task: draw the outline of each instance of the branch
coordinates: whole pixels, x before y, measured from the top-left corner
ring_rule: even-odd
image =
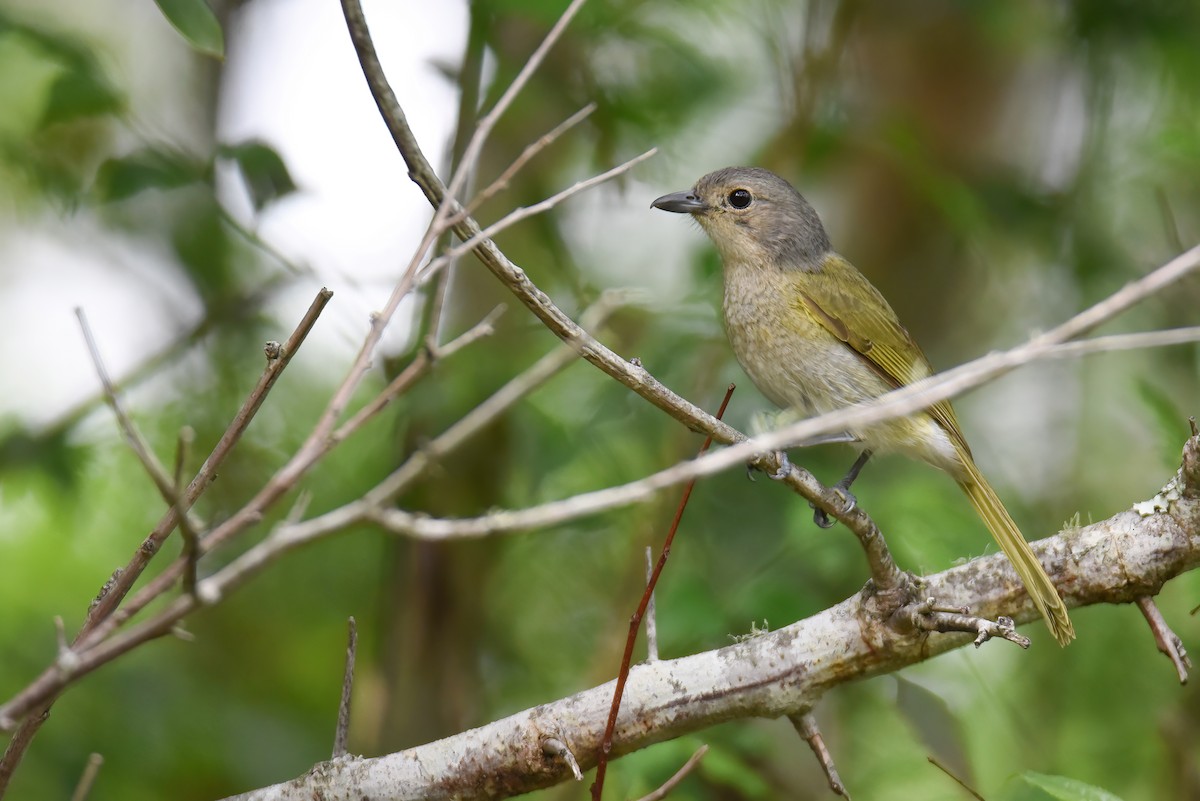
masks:
[[[183,494],[179,505],[186,509],[190,507],[216,477],[217,471],[251,423],[277,380],[301,346],[333,294],[330,290],[322,288],[276,357],[269,358],[265,370],[228,427]],[[127,565],[118,572],[111,586],[106,585],[90,610],[77,642],[86,641],[86,635],[114,612],[177,523],[176,508],[171,508],[136,551]]]
[[[826,611],[791,625],[717,650],[633,667],[614,739],[614,754],[625,754],[735,718],[803,715],[829,690],[851,681],[900,670],[972,641],[970,636],[932,636],[919,632],[904,634],[879,621],[886,600],[868,588]],[[545,756],[541,744],[545,737],[565,738],[585,771],[594,765],[614,687],[611,682],[564,699],[547,703],[484,726],[426,745],[349,765],[318,765],[304,777],[234,797],[242,801],[297,801],[314,797],[366,796],[437,801],[504,798],[573,779],[563,761]],[[1184,467],[1157,497],[1098,523],[1061,533],[1033,545],[1072,606],[1128,602],[1157,593],[1165,582],[1200,565],[1200,437],[1192,437],[1184,448]],[[1010,613],[1023,623],[1038,616],[1003,554],[993,554],[923,579],[922,592],[949,605],[970,604],[973,613],[989,617]]]
[[[593,101],[576,112],[550,131],[526,147],[520,155],[488,186],[474,197],[463,212],[462,216],[472,214],[485,202],[508,187],[510,181],[534,156],[593,113],[597,107]],[[452,223],[459,223],[462,219],[451,218]]]
[[[886,395],[873,401],[804,420],[784,428],[741,441],[717,453],[673,466],[638,480],[520,510],[499,510],[474,518],[444,519],[393,508],[372,510],[371,518],[395,533],[426,540],[479,538],[553,526],[619,507],[650,500],[663,489],[760,459],[766,454],[817,437],[913,413],[1032,361],[1090,354],[1115,349],[1194,341],[1200,334],[1200,327],[1098,338],[1079,342],[1060,344],[1053,341],[1098,307],[1093,307],[1054,330],[1008,351],[994,353]],[[1150,286],[1159,286],[1163,272],[1176,277],[1200,264],[1200,248],[1195,248],[1120,292],[1144,298]],[[865,541],[873,538],[858,533],[864,522],[873,526],[860,509],[846,512],[833,496],[830,514],[846,523]],[[1109,305],[1111,298],[1096,306]]]
[[[172,479],[126,411],[106,368],[83,308],[76,306],[75,311],[94,368],[101,383],[104,396],[117,419],[118,424],[127,443],[169,507],[178,510],[182,507],[178,493],[177,480]],[[187,522],[193,529],[198,527],[193,523]]]
[[[596,340],[559,309],[491,240],[483,239],[473,252],[501,283],[559,338],[577,346],[585,359],[675,419],[726,444],[743,443],[683,466],[666,482],[645,487],[650,492],[745,462],[770,474],[778,474],[783,466],[776,453],[784,448],[828,434],[913,413],[986,382],[1053,351],[1056,346],[1081,335],[1186,275],[1200,264],[1200,247],[1196,247],[1145,277],[1129,285],[1055,329],[1009,351],[986,357],[888,394],[872,402],[796,424],[747,442],[745,436],[659,383],[641,364],[625,360]],[[480,233],[480,227],[452,197],[428,163],[380,66],[358,0],[341,0],[348,28],[371,92],[414,181],[439,212],[449,204],[459,239],[469,241]],[[805,470],[791,466],[782,478],[789,486],[856,534],[866,553],[875,579],[882,589],[900,586],[903,578],[887,553],[877,526],[858,508],[846,512],[839,496]]]
[[[126,567],[117,569],[103,586],[88,610],[88,615],[73,644],[73,649],[79,649],[99,640],[114,626],[115,611],[177,523],[180,512],[188,509],[215,478],[217,469],[240,439],[293,355],[297,352],[333,293],[323,287],[284,346],[279,346],[256,385],[195,477],[151,533],[137,548]],[[48,717],[51,704],[68,682],[76,665],[72,662],[68,671],[60,659],[10,701],[0,707],[0,730],[9,730],[17,720],[21,721],[0,761],[0,798],[5,794],[9,781],[36,733]],[[179,568],[174,575],[180,575],[190,560],[176,561]],[[170,582],[160,588],[160,593],[169,588]]]
[[[337,531],[363,519],[366,510],[377,501],[384,484],[398,492],[421,475],[433,461],[431,452],[446,453],[456,448],[530,391],[576,360],[575,352],[561,347],[538,362],[531,370],[508,384],[406,462],[374,491],[376,497],[369,503],[359,500],[306,522],[282,521],[270,536],[197,585],[196,593],[178,598],[150,618],[125,631],[115,633],[117,628],[170,589],[187,568],[187,559],[177,559],[91,632],[77,642],[68,667],[58,660],[0,708],[0,729],[10,728],[15,721],[25,718],[40,704],[50,702],[70,684],[105,663],[150,640],[170,632],[177,622],[202,606],[217,604],[227,593],[300,544]],[[199,543],[202,554],[261,520],[265,511],[291,489],[310,464],[295,465],[303,448],[245,506],[215,528]],[[621,293],[606,293],[587,316],[603,320],[628,296]],[[480,331],[490,327],[490,316],[443,349],[444,354],[458,351],[462,344],[479,339]],[[395,381],[411,381],[428,372],[433,362],[423,353],[414,362],[418,369],[403,371]],[[318,450],[308,454],[314,461],[337,443],[335,431]],[[351,426],[360,416],[355,416],[342,427]]]
[[[523,220],[550,210],[569,198],[627,172],[640,163],[648,159],[657,153],[657,147],[651,149],[603,173],[578,182],[552,196],[527,207],[519,207],[491,225],[475,234],[432,261],[421,271],[421,280],[425,280],[453,260],[469,252],[483,242]],[[465,211],[461,211],[456,217],[465,217]]]

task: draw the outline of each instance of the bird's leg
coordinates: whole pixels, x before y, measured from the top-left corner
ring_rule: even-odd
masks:
[[[852,511],[856,504],[856,498],[850,491],[851,486],[871,456],[872,450],[864,450],[858,457],[844,477],[835,484],[833,489],[843,496],[846,503],[845,511]],[[831,528],[833,522],[824,511],[814,507],[814,521],[820,528]]]
[[[853,443],[859,441],[857,437],[847,432],[839,432],[837,433],[821,435],[798,443],[794,446],[803,448],[826,444],[836,444]],[[774,480],[783,480],[791,470],[791,464],[785,451],[780,450],[775,452],[780,463],[780,468],[769,476]],[[756,469],[752,464],[748,463],[746,468],[748,480],[755,481],[754,473]]]

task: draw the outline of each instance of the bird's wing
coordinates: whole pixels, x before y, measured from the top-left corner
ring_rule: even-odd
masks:
[[[807,312],[834,336],[854,351],[889,384],[898,388],[931,375],[933,370],[923,353],[882,295],[859,271],[839,255],[832,253],[825,257],[820,270],[804,274],[803,280],[796,283],[801,311]],[[929,407],[929,412],[966,454],[970,452],[949,401],[942,401]]]

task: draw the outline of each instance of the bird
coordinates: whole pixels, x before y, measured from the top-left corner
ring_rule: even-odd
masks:
[[[690,215],[706,233],[723,260],[723,313],[726,330],[736,359],[763,395],[777,406],[803,416],[815,416],[867,401],[933,374],[929,361],[878,289],[844,257],[835,252],[817,212],[785,178],[758,167],[727,167],[702,176],[691,189],[658,197],[651,207]],[[1000,499],[977,466],[949,401],[941,401],[914,415],[854,429],[823,441],[853,442],[862,449],[850,472],[836,485],[851,504],[850,486],[872,453],[899,452],[947,472],[958,483],[1014,568],[1057,643],[1065,646],[1076,637],[1064,601]]]

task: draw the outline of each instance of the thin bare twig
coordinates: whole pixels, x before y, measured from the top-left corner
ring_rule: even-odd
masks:
[[[185,426],[180,431],[177,442],[176,455],[173,477],[173,499],[181,536],[183,540],[183,557],[187,563],[183,577],[183,590],[189,594],[194,594],[196,586],[197,566],[199,555],[198,545],[199,537],[182,505],[181,499],[184,492],[183,471],[188,459],[191,445],[194,439],[194,430],[189,426]]]
[[[175,508],[179,505],[174,483],[126,411],[110,378],[82,307],[76,307],[74,311],[80,325],[92,362],[102,386],[105,398],[115,415],[125,440],[155,485],[163,499],[169,507]]]
[[[89,757],[79,780],[71,796],[71,801],[84,801],[89,793],[100,768],[104,761],[103,756],[98,753],[92,753]]]
[[[1065,354],[1078,355],[1100,351],[1102,345],[1127,345],[1130,341],[1147,342],[1152,334],[1108,337],[1076,343],[1058,343],[1058,338],[1098,324],[1200,265],[1200,246],[1175,259],[1114,295],[1119,302],[1103,301],[1053,330],[1007,351],[993,353],[865,403],[812,418],[738,442],[718,452],[674,466],[632,482],[521,510],[498,510],[476,518],[439,519],[390,508],[372,514],[379,522],[398,534],[433,540],[482,537],[556,525],[612,508],[645,501],[663,489],[750,462],[758,464],[765,455],[826,434],[839,432],[918,412],[936,402],[951,397],[1033,361]],[[869,548],[881,540],[874,529],[862,533],[861,520],[873,525],[860,509],[847,510],[833,498],[829,501],[830,515],[846,523]]]
[[[209,552],[247,527],[258,522],[267,508],[272,505],[294,485],[308,468],[342,441],[334,431],[321,445],[321,449],[314,449],[308,455],[313,463],[297,465],[295,456],[271,478],[247,505],[214,529],[201,541],[201,553]],[[105,635],[160,596],[179,575],[182,563],[176,562],[166,568],[106,623],[100,633]],[[432,360],[425,353],[414,362],[419,362],[416,370],[404,370],[381,395],[390,397],[389,392],[395,395],[397,384],[403,379],[410,382],[426,374],[432,365]],[[460,336],[455,342],[449,343],[443,351],[453,353],[458,350],[457,341],[473,342],[490,329],[490,317]],[[200,600],[205,603],[213,603],[219,597],[224,585],[218,582],[204,582],[215,596]],[[365,410],[346,423],[364,423],[367,415]],[[367,408],[373,408],[374,401]]]
[[[276,382],[302,344],[333,295],[330,290],[322,288],[286,342],[279,357],[269,361],[263,373],[179,501],[188,509],[206,489],[215,477],[218,469],[241,438]],[[114,612],[176,524],[178,519],[173,507],[159,522],[151,533],[135,552],[130,561],[92,607],[80,635],[87,643],[87,635]]]
[[[446,220],[460,208],[455,198],[459,196],[494,125],[529,79],[583,2],[574,0],[529,59],[497,103],[481,120],[465,149],[460,163],[436,208],[434,215],[408,266],[382,310],[373,315],[371,328],[341,385],[337,389],[309,438],[279,475],[282,483],[293,480],[306,471],[327,444],[328,438],[365,374],[375,348],[401,301],[412,289],[418,268],[434,241],[450,227]],[[386,83],[358,0],[342,0],[343,12],[364,73],[371,85]],[[389,88],[387,96],[375,94],[376,103],[386,120],[398,114],[403,121],[403,114]]]
[[[341,442],[358,430],[410,387],[430,369],[435,361],[448,358],[475,341],[493,334],[495,321],[504,312],[504,307],[498,306],[482,320],[460,336],[438,349],[436,355],[430,348],[418,353],[411,363],[393,379],[388,386],[330,435],[333,442]]]
[[[1153,634],[1158,650],[1170,659],[1176,670],[1181,685],[1187,685],[1191,661],[1181,639],[1169,626],[1152,596],[1142,596],[1137,599],[1137,604]]]
[[[323,287],[287,341],[279,358],[272,360],[180,500],[183,505],[190,506],[209,485],[221,465],[250,423],[276,381],[299,348],[333,294]],[[12,775],[37,731],[48,717],[50,706],[65,686],[83,673],[66,674],[53,665],[12,699],[0,707],[0,729],[9,729],[19,720],[19,725],[0,762],[0,797],[4,793]],[[114,612],[177,522],[177,511],[172,507],[134,554],[127,566],[114,572],[89,610],[87,618],[74,643],[76,651],[85,649],[101,640],[126,618]],[[170,578],[156,577],[159,587],[154,597],[165,592],[182,571],[182,566]],[[177,618],[160,627],[144,632],[144,640],[170,632]],[[198,599],[188,595],[194,604]]]
[[[267,280],[257,288],[217,306],[209,306],[204,317],[160,350],[147,356],[112,383],[118,394],[124,393],[131,387],[157,372],[163,366],[177,361],[181,354],[223,324],[247,315],[261,306],[271,290],[282,281],[276,276]],[[51,422],[37,429],[33,436],[43,439],[50,439],[71,429],[97,406],[106,402],[106,395],[102,390],[82,400]]]
[[[660,787],[639,799],[637,801],[660,801],[668,795],[684,778],[694,770],[709,749],[709,745],[705,744],[700,746],[678,771]]]
[[[549,210],[571,197],[627,172],[635,166],[656,154],[657,148],[651,149],[603,173],[578,182],[546,199],[527,207],[518,208],[495,223],[476,233],[458,245],[451,248],[444,254],[430,261],[421,272],[420,280],[426,280],[453,260],[469,252],[485,241],[521,221]]]
[[[170,633],[181,619],[199,607],[219,602],[225,592],[238,586],[264,566],[269,560],[288,550],[277,545],[260,561],[246,556],[263,553],[252,548],[217,574],[198,583],[196,594],[179,597],[149,619],[118,634],[116,628],[165,593],[180,576],[185,567],[184,559],[177,559],[110,616],[77,640],[76,657],[71,671],[63,671],[56,665],[46,669],[32,682],[0,708],[0,728],[9,728],[18,720],[23,719],[17,735],[35,718],[28,717],[39,704],[49,704],[70,684],[99,667],[147,641]],[[200,553],[206,553],[222,542],[259,521],[266,509],[292,487],[303,471],[288,476],[282,469],[244,506],[220,525],[212,529],[200,543]],[[349,525],[363,516],[351,505],[343,508],[343,525]],[[320,456],[335,445],[330,440]],[[286,345],[279,361],[288,357]],[[4,763],[0,761],[0,778],[3,778]],[[286,522],[279,529],[286,530]],[[236,564],[240,569],[230,570]]]
[[[1043,357],[1047,359],[1070,358],[1088,355],[1134,349],[1151,348],[1188,344],[1200,341],[1200,326],[1096,337],[1080,341],[1064,343],[1056,346]]]
[[[477,126],[488,29],[492,14],[480,4],[472,3],[468,5],[469,24],[457,81],[460,91],[454,139],[447,161],[448,171],[452,175],[460,165],[472,131]],[[419,340],[436,358],[441,325],[453,262],[440,274],[434,286],[426,292],[422,321],[418,329]],[[439,239],[438,250],[446,250],[453,236],[448,226]],[[474,174],[472,169],[467,180],[468,187]]]
[[[456,450],[513,406],[577,360],[578,355],[573,348],[563,345],[550,352],[498,390],[418,451],[411,455],[391,474],[358,500],[308,520],[277,526],[269,537],[249,549],[211,578],[220,587],[235,586],[283,553],[339,531],[350,525],[375,518],[375,511],[409,488],[430,466]],[[612,313],[630,300],[628,293],[608,291],[584,313],[580,319],[590,327],[601,326]]]
[[[983,797],[971,787],[961,778],[951,771],[948,767],[941,763],[938,759],[931,755],[927,755],[927,761],[945,774],[959,785],[962,789],[973,797],[977,801],[986,801]]]
[[[347,754],[348,733],[350,722],[351,702],[357,646],[357,630],[355,618],[352,616],[348,618],[348,638],[344,674],[340,699],[332,758],[337,759]]]
[[[281,373],[304,340],[333,293],[323,287],[289,339],[284,353],[268,365],[262,376],[180,500],[182,506],[189,508],[215,477],[218,466],[223,462],[255,415]],[[20,722],[0,762],[0,798],[4,795],[12,775],[36,733],[48,717],[50,705],[66,683],[66,677],[53,678],[56,668],[51,667],[9,702],[0,707],[0,730],[11,728],[19,717]],[[97,633],[105,624],[114,625],[111,617],[177,522],[178,515],[174,504],[134,553],[128,564],[114,572],[90,607],[84,624],[74,641],[76,649],[84,648],[104,636],[106,632]],[[169,581],[159,591],[164,593],[170,585]]]
[[[466,148],[458,168],[451,180],[448,190],[449,197],[454,198],[460,197],[467,177],[474,168],[484,145],[498,120],[507,110],[541,64],[545,57],[586,0],[573,0],[525,63],[512,82],[489,112],[482,118]],[[354,12],[361,21],[361,10],[356,0],[343,0],[343,8],[351,28],[356,24],[350,18]],[[359,42],[353,29],[350,33],[358,46]],[[360,24],[365,34],[365,21]]]
[[[594,112],[598,106],[594,102],[586,105],[536,141],[526,146],[522,153],[502,172],[500,176],[472,199],[465,209],[450,217],[450,223],[455,224],[476,211],[482,204],[507,188],[509,183],[528,161]]]
[[[617,717],[632,663],[632,658],[638,630],[650,603],[656,585],[669,557],[672,544],[695,483],[690,481],[685,487],[664,541],[662,550],[635,612],[631,617],[625,646],[613,694],[613,698],[598,754],[595,779],[590,791],[593,801],[600,801],[602,795],[608,761],[612,746]],[[722,418],[736,386],[730,383],[716,415],[717,420]],[[699,451],[701,456],[708,450],[714,439],[710,434],[705,439]]]
[[[944,633],[961,632],[975,635],[974,645],[978,648],[990,639],[996,637],[1012,642],[1024,649],[1030,648],[1031,640],[1016,631],[1014,619],[1001,615],[994,621],[969,614],[968,608],[947,608],[938,606],[932,598],[901,607],[893,616],[894,620],[901,623],[902,629],[909,626],[913,630]]]
[[[424,468],[423,461],[443,457],[454,451],[520,400],[544,384],[564,369],[577,361],[580,355],[579,349],[569,342],[563,347],[558,347],[548,353],[520,374],[512,379],[425,446],[422,451],[410,458],[374,488],[364,495],[362,501],[369,507],[382,506],[407,489]],[[607,291],[580,316],[581,325],[593,329],[603,325],[612,313],[630,302],[634,296],[620,291]]]
[[[48,718],[50,713],[50,705],[47,703],[29,715],[16,730],[9,742],[0,761],[0,797],[4,796],[14,773],[37,732]],[[0,712],[0,730],[4,729],[4,715]]]
[[[334,293],[322,287],[282,347],[277,359],[269,360],[262,374],[234,417],[191,482],[179,502],[189,509],[217,475],[217,471],[246,431],[274,386],[304,342]],[[126,620],[128,615],[119,615],[117,620],[107,621],[128,593],[178,521],[173,507],[157,524],[113,583],[90,610],[77,642],[90,645]],[[166,591],[165,585],[159,591]]]
[[[645,622],[647,649],[647,662],[653,662],[659,660],[656,620],[656,594],[651,592],[646,614]],[[646,546],[645,551],[647,585],[653,579],[654,569],[654,560],[651,546]]]
[[[808,744],[826,776],[829,787],[834,794],[845,798],[850,801],[850,796],[837,770],[831,754],[826,745],[814,715],[810,710],[802,713],[789,715],[789,719],[798,733]]]

